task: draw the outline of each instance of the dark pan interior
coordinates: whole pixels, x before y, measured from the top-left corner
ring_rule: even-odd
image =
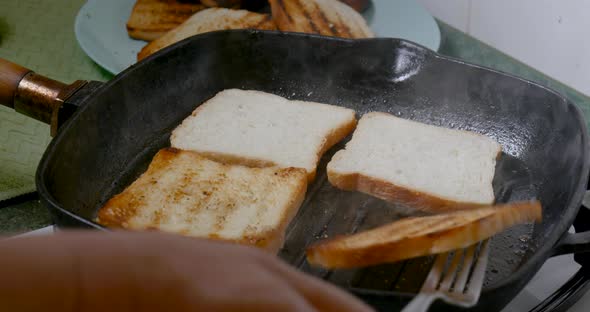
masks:
[[[370,111],[381,111],[434,125],[474,131],[490,136],[502,144],[504,153],[498,163],[494,187],[499,202],[538,198],[544,206],[544,219],[541,225],[521,225],[494,237],[485,290],[493,293],[518,277],[517,291],[548,255],[548,250],[572,222],[576,209],[571,203],[573,195],[583,189],[587,153],[585,126],[575,107],[553,92],[534,84],[495,72],[443,58],[426,49],[405,41],[390,39],[351,41],[310,36],[250,31],[230,31],[213,33],[191,38],[125,71],[96,93],[68,123],[52,143],[42,162],[38,175],[39,189],[46,192],[51,206],[88,220],[93,218],[98,208],[110,197],[120,191],[142,172],[158,149],[168,145],[169,132],[198,105],[219,91],[229,88],[255,89],[278,94],[292,99],[311,100],[354,108],[359,116]],[[304,258],[304,248],[315,240],[373,227],[407,215],[407,210],[362,194],[334,189],[326,180],[325,165],[336,150],[344,147],[342,142],[323,156],[316,181],[309,187],[306,201],[289,228],[285,247],[279,256],[301,269],[343,286],[361,289],[360,293],[379,294],[378,290],[397,295],[417,291],[428,270],[429,258],[362,269],[330,272],[308,266]],[[56,212],[57,222],[66,225],[96,225],[84,220],[73,221]],[[507,298],[490,304],[500,306],[511,299]],[[523,269],[526,265],[535,267],[527,272]]]

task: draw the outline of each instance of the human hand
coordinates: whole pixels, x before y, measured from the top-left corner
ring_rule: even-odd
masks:
[[[282,262],[275,256],[254,248],[225,243],[158,233],[147,233],[78,231],[50,236],[15,239],[0,241],[0,274],[5,286],[0,296],[3,308],[11,311],[46,310],[50,307],[57,311],[286,311],[371,311],[369,307],[354,297],[332,285],[302,273]]]

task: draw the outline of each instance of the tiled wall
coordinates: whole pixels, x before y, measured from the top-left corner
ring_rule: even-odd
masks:
[[[445,22],[485,42],[556,79],[590,96],[590,1],[584,0],[416,0],[435,16]]]

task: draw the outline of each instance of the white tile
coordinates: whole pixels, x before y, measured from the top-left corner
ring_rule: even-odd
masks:
[[[479,39],[514,57],[556,79],[569,85],[585,93],[590,95],[590,62],[587,58],[590,51],[590,38],[587,34],[590,27],[590,20],[586,17],[590,9],[590,2],[582,0],[556,1],[552,0],[502,0],[488,1],[474,0],[471,4],[471,11],[469,15],[469,33]]]
[[[450,25],[464,32],[467,32],[469,5],[470,0],[447,0],[443,1],[439,0],[417,0],[417,2],[427,9],[432,15]]]

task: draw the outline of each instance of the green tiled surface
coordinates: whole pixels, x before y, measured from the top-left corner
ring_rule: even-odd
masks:
[[[0,56],[34,70],[43,75],[68,83],[78,79],[87,79],[103,81],[109,80],[112,76],[91,61],[78,46],[75,38],[73,24],[76,15],[85,0],[0,0]],[[7,108],[0,106],[0,200],[28,192],[34,191],[34,172],[42,154],[50,139],[48,126],[18,114]],[[50,224],[49,215],[35,200],[6,208],[0,201],[0,233],[27,231]]]
[[[85,0],[54,0],[50,1],[36,0],[0,0],[0,56],[33,69],[39,73],[67,83],[79,79],[87,79],[103,81],[109,80],[112,76],[91,61],[76,44],[73,27],[75,15]],[[43,151],[50,139],[48,126],[21,116],[0,106],[0,198],[7,195],[6,191],[21,188],[20,192],[34,190],[33,180],[34,171]],[[590,115],[590,99],[574,90],[555,81],[486,45],[440,22],[442,38],[440,53],[514,74],[542,83],[565,94],[583,110],[588,119]],[[18,204],[4,205],[0,201],[0,233],[13,233],[31,230],[50,224],[50,219],[46,210],[35,200],[29,200]]]
[[[108,80],[112,76],[91,61],[78,46],[74,34],[74,21],[79,8],[84,4],[85,0],[0,0],[0,55],[3,57],[33,69],[37,72],[65,82],[69,82],[79,79]]]
[[[77,12],[84,2],[83,0],[54,0],[50,1],[36,0],[0,0],[0,56],[34,70],[39,73],[67,83],[79,79],[108,80],[112,76],[92,62],[78,46],[74,36],[73,23]],[[0,107],[0,200],[29,192],[34,191],[34,173],[38,162],[50,138],[48,126],[20,115],[5,107]]]

